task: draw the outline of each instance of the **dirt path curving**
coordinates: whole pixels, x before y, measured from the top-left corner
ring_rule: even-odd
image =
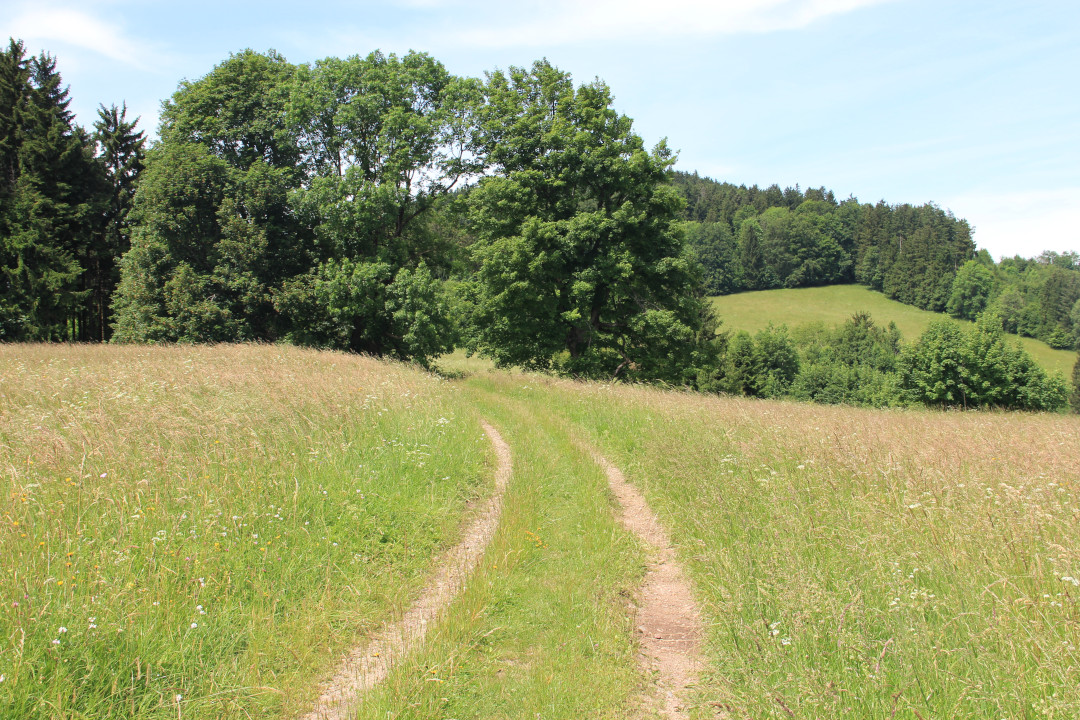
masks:
[[[651,699],[662,717],[675,719],[688,717],[684,704],[685,689],[695,683],[701,668],[699,655],[702,626],[701,615],[685,573],[678,562],[669,537],[640,492],[628,483],[618,468],[594,451],[594,458],[605,471],[608,481],[622,508],[621,520],[624,526],[652,547],[653,551],[639,595],[636,621],[641,645],[640,663],[646,674],[655,675],[659,696]]]
[[[494,446],[497,455],[496,490],[466,532],[462,540],[440,557],[437,571],[416,602],[401,619],[382,628],[364,645],[350,652],[335,675],[324,688],[312,711],[303,716],[302,720],[345,720],[354,716],[361,694],[385,679],[394,663],[422,642],[430,623],[449,605],[478,563],[497,528],[502,506],[502,498],[511,475],[511,455],[509,447],[495,429],[483,421],[482,427]]]

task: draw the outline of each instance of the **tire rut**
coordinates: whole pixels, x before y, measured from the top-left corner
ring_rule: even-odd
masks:
[[[703,632],[701,614],[684,571],[678,561],[669,536],[639,491],[628,482],[618,468],[594,450],[592,454],[598,464],[604,469],[610,486],[621,506],[621,523],[653,549],[642,586],[638,594],[636,623],[641,647],[639,662],[644,672],[656,678],[658,694],[650,700],[661,717],[673,719],[686,718],[685,690],[695,684],[701,668],[700,645]]]
[[[511,453],[508,445],[492,426],[482,421],[483,430],[492,442],[497,456],[496,489],[480,513],[467,529],[462,540],[440,557],[436,573],[422,591],[420,597],[400,619],[383,627],[364,644],[349,653],[334,676],[325,686],[313,709],[303,716],[301,720],[346,720],[354,715],[362,694],[385,679],[394,664],[422,642],[431,623],[449,606],[477,565],[497,529],[502,507],[502,501],[511,473]]]

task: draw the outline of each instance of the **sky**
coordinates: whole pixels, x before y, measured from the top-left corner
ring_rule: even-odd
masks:
[[[1070,0],[576,0],[497,2],[490,0],[395,0],[313,3],[140,0],[5,0],[0,11],[0,34],[24,40],[29,52],[47,51],[56,58],[80,125],[92,124],[99,104],[125,103],[153,137],[161,104],[183,79],[197,80],[235,51],[275,49],[293,63],[372,52],[426,51],[456,74],[473,76],[546,58],[582,83],[601,78],[612,89],[616,109],[634,119],[634,127],[650,146],[664,137],[679,156],[676,168],[739,184],[821,187],[864,202],[935,203],[972,223],[976,244],[996,257],[1080,250],[1080,3]]]

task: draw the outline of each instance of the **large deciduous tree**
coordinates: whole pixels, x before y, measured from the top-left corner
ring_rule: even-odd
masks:
[[[436,201],[480,168],[472,152],[470,112],[479,83],[454,78],[436,61],[424,54],[334,58],[295,67],[276,54],[245,51],[228,59],[200,80],[184,83],[163,111],[160,144],[152,151],[133,211],[138,222],[117,298],[117,339],[136,341],[288,340],[425,362],[453,347],[454,331],[437,273],[446,266],[445,247],[424,225],[424,216]]]
[[[332,58],[299,68],[289,116],[297,129],[301,156],[310,180],[294,197],[294,207],[314,234],[317,262],[306,275],[289,283],[277,299],[278,308],[292,319],[290,338],[302,342],[425,361],[452,348],[455,334],[441,285],[432,273],[446,266],[448,255],[443,239],[428,231],[424,218],[437,200],[481,170],[482,164],[473,154],[471,110],[478,90],[476,82],[453,77],[442,65],[426,54],[412,53],[400,58],[375,52],[366,57]]]
[[[965,319],[974,320],[988,305],[993,287],[994,280],[992,271],[977,260],[969,260],[961,267],[953,281],[950,295],[945,309],[955,317]]]
[[[479,270],[471,288],[474,311],[469,346],[493,358],[498,365],[560,371],[571,375],[657,379],[680,384],[689,382],[709,351],[695,266],[684,254],[680,223],[682,200],[665,182],[672,155],[663,142],[650,152],[632,130],[631,119],[612,110],[610,91],[600,80],[575,88],[570,75],[541,60],[528,69],[516,68],[487,75],[485,104],[480,112],[482,139],[492,173],[471,193],[471,217],[477,240],[474,247]]]
[[[117,341],[173,341],[274,340],[282,334],[281,324],[274,313],[273,292],[286,278],[308,267],[298,226],[288,204],[288,194],[299,182],[296,136],[285,120],[294,68],[276,53],[260,54],[248,50],[230,57],[202,79],[184,83],[163,109],[159,143],[148,156],[146,170],[135,199],[133,215],[137,225],[123,263],[121,282],[115,297]]]

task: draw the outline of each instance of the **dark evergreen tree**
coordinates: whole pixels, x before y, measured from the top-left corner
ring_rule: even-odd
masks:
[[[120,108],[99,106],[94,136],[98,160],[104,171],[106,186],[100,221],[101,227],[89,253],[89,261],[84,278],[84,288],[90,293],[86,307],[87,317],[84,328],[89,339],[104,341],[112,335],[111,300],[119,281],[120,258],[130,249],[131,222],[130,215],[137,182],[143,168],[145,153],[145,133],[136,130],[138,119],[128,121],[126,103]]]
[[[6,339],[47,340],[82,339],[85,334],[83,304],[88,296],[82,285],[82,274],[97,223],[102,180],[90,137],[73,123],[67,89],[63,84],[54,59],[46,54],[27,58],[22,44],[12,41],[0,64],[0,96],[4,97],[0,123],[0,162],[6,178],[0,196],[0,331]]]
[[[1080,414],[1080,354],[1078,354],[1077,360],[1073,367],[1072,374],[1072,389],[1070,397],[1070,405],[1073,413]]]

